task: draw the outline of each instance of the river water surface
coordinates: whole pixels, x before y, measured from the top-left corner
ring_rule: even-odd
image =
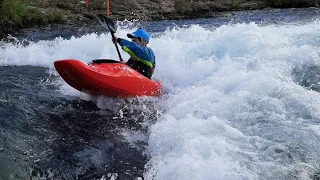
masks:
[[[109,33],[104,32],[100,25],[84,27],[86,25],[69,28],[55,27],[46,29],[27,31],[0,44],[0,179],[111,179],[184,180],[188,179],[199,180],[219,179],[224,180],[257,179],[292,180],[319,179],[320,165],[320,17],[318,9],[289,9],[285,10],[269,10],[231,13],[227,16],[214,18],[173,21],[141,22],[117,22],[118,26],[117,37],[125,37],[137,27],[143,26],[152,34],[150,45],[156,53],[157,68],[153,78],[162,81],[164,95],[158,98],[145,97],[126,99],[119,99],[89,96],[71,88],[58,76],[53,66],[54,60],[74,58],[86,63],[94,59],[101,58],[119,59]],[[125,58],[130,57],[122,52]]]

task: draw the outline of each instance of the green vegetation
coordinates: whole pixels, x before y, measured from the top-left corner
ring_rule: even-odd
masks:
[[[106,0],[89,0],[88,8],[92,10],[102,10],[106,8],[105,1]]]
[[[28,27],[36,25],[40,25],[50,23],[57,22],[61,22],[65,20],[63,14],[60,12],[47,13],[43,12],[37,8],[28,6],[26,0],[0,0],[0,24],[3,25],[9,25],[15,27]]]
[[[273,7],[287,8],[298,7],[296,8],[308,7],[317,6],[317,5],[320,1],[318,0],[307,0],[309,1],[303,0],[271,0],[270,2],[270,6]]]
[[[233,0],[229,1],[230,5],[229,4],[230,8],[231,9],[238,9],[240,6],[244,1],[245,0]]]
[[[194,9],[192,9],[192,3],[194,3],[190,0],[175,0],[174,3],[174,7],[175,11],[179,13],[184,14],[188,12],[190,12]]]

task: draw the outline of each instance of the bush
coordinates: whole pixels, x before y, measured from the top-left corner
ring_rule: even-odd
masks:
[[[42,12],[35,8],[28,8],[25,12],[22,17],[23,17],[22,23],[24,24],[28,23],[29,25],[29,23],[36,24],[44,24],[46,23],[46,19],[43,12]]]
[[[175,0],[174,4],[174,8],[176,12],[183,14],[187,12],[193,11],[192,10],[192,1],[190,0]]]
[[[105,4],[105,0],[90,0],[88,6],[89,9],[94,10],[101,10],[106,8]]]
[[[284,8],[288,8],[297,7],[295,8],[305,7],[316,6],[317,1],[299,0],[271,0],[270,3],[271,3],[270,6],[275,7]]]
[[[24,1],[20,0],[3,0],[1,6],[1,19],[2,19],[15,22],[21,22],[23,15],[26,11],[26,5]]]
[[[40,25],[49,23],[54,22],[61,22],[65,20],[64,15],[60,12],[45,13],[38,9],[39,8],[31,7],[27,6],[26,1],[24,0],[0,0],[1,3],[0,8],[1,13],[0,16],[0,20],[1,18],[0,24],[10,24],[17,27],[29,27],[35,25]]]
[[[61,12],[55,12],[57,13],[53,13],[52,16],[53,16],[52,21],[55,22],[60,23],[61,22],[65,22],[66,20],[66,19],[63,13]]]

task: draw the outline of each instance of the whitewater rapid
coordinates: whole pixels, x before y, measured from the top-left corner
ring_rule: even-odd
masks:
[[[158,180],[170,179],[179,180],[192,179],[197,180],[220,179],[309,179],[320,170],[320,96],[318,92],[300,85],[295,76],[294,71],[302,71],[305,66],[320,67],[320,21],[315,21],[307,23],[280,25],[260,25],[253,23],[232,24],[209,28],[194,25],[184,28],[168,28],[165,32],[153,33],[150,45],[155,52],[157,65],[153,78],[162,81],[165,95],[156,101],[160,114],[155,124],[149,124],[149,134],[147,152],[151,158],[145,167],[144,178]],[[119,59],[109,33],[100,34],[92,33],[80,37],[68,39],[58,38],[54,40],[33,42],[26,46],[6,45],[0,48],[0,65],[28,65],[50,67],[50,73],[54,73],[53,62],[58,59],[77,59],[87,63],[94,59],[102,58]],[[63,95],[81,96],[81,94],[60,80],[60,90]],[[117,37],[124,37],[133,30],[120,27],[116,33]],[[103,98],[96,104],[104,109],[109,106],[110,100]],[[122,52],[122,55],[126,60],[129,56]]]

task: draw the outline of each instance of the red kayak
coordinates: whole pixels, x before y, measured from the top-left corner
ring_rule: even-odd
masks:
[[[94,60],[93,63],[88,65],[83,63],[80,61],[72,59],[66,60],[58,60],[54,62],[54,66],[57,71],[60,75],[69,85],[78,90],[84,92],[88,94],[97,95],[102,95],[110,97],[123,97],[146,96],[159,96],[160,94],[161,85],[160,82],[154,81],[147,78],[125,64],[114,60]]]

